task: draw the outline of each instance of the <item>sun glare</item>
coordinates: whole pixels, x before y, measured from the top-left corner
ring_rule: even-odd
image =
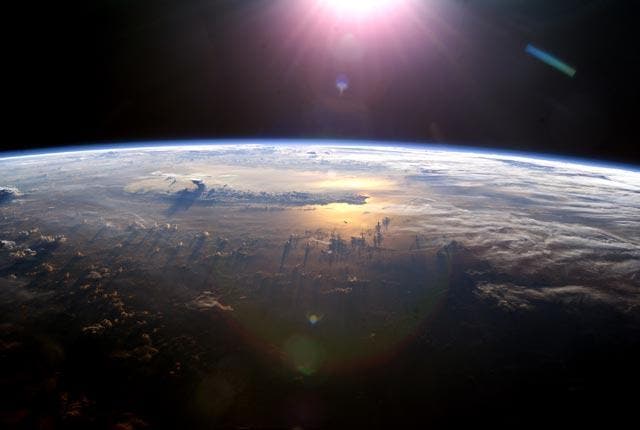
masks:
[[[388,10],[402,1],[403,0],[319,0],[323,5],[331,9],[337,14],[345,16],[363,16],[375,13],[380,13]]]

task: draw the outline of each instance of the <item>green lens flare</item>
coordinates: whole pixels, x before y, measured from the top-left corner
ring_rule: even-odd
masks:
[[[576,69],[567,64],[551,54],[540,49],[530,44],[528,44],[525,49],[525,52],[531,55],[539,60],[561,72],[570,77],[573,77],[576,73]]]

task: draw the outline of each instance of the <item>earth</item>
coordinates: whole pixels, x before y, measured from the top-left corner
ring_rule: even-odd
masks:
[[[640,171],[635,168],[532,155],[438,147],[341,143],[253,141],[110,148],[9,156],[0,159],[0,422],[4,428],[316,428],[422,426],[484,421],[499,424],[613,421],[634,416],[640,375]]]

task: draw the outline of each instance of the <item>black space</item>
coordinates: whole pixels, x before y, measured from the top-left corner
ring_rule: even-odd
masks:
[[[572,155],[640,164],[637,146],[637,104],[639,98],[638,2],[633,0],[450,0],[430,0],[442,5],[441,19],[449,30],[438,32],[443,51],[414,43],[406,63],[393,62],[391,55],[377,57],[377,69],[364,67],[351,73],[352,87],[343,101],[331,102],[335,72],[321,43],[304,45],[292,36],[297,17],[276,12],[276,0],[231,1],[227,0],[77,0],[50,2],[23,2],[4,11],[5,46],[3,68],[6,74],[4,104],[6,131],[2,149],[22,149],[101,142],[187,138],[261,137],[288,138],[340,138],[453,143]],[[578,69],[572,79],[523,53],[528,42],[550,51]],[[340,103],[353,107],[346,113]]]

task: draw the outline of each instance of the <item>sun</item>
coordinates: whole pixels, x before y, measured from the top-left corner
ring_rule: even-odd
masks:
[[[351,16],[363,16],[375,13],[380,13],[388,10],[402,2],[404,0],[319,0],[320,3],[331,9],[336,13],[340,15]]]

